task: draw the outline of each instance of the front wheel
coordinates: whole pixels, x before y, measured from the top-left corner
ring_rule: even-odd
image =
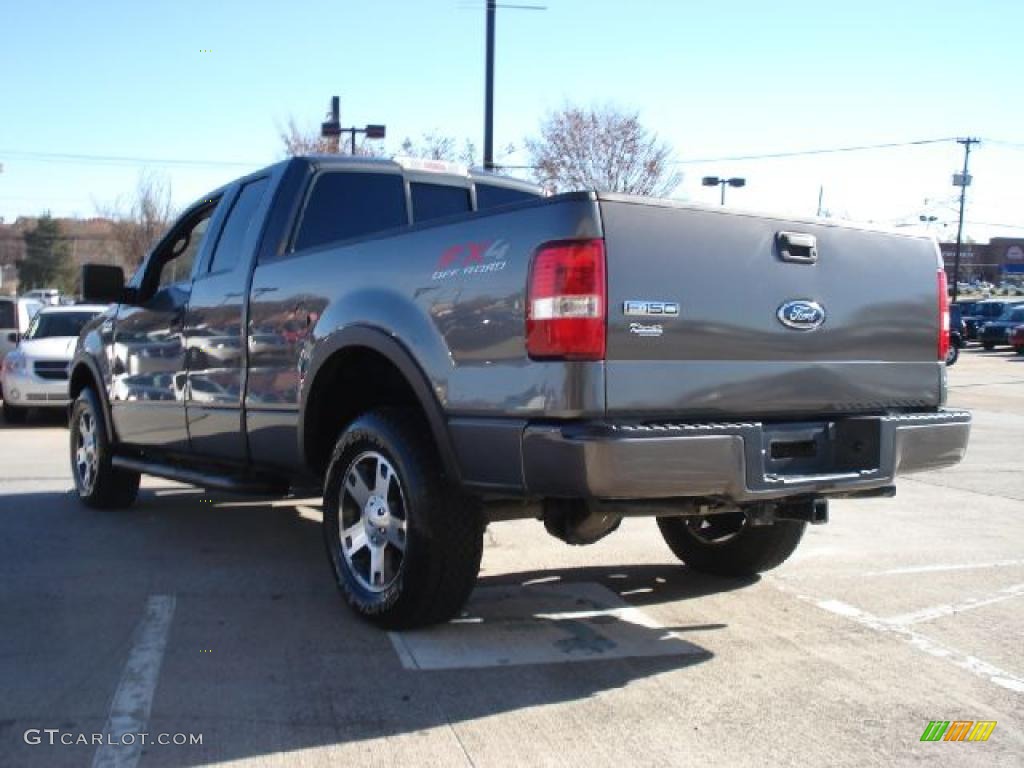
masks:
[[[112,464],[112,451],[107,435],[103,412],[96,395],[92,389],[86,388],[80,393],[73,406],[69,425],[71,469],[79,499],[87,506],[100,509],[129,507],[135,500],[139,489],[140,473],[117,469]]]
[[[354,611],[385,629],[408,629],[447,621],[461,609],[475,585],[482,553],[483,519],[479,504],[446,486],[428,428],[414,413],[384,407],[361,416],[342,433],[336,445],[325,481],[323,533],[329,561],[343,598]]]
[[[674,554],[688,566],[698,571],[721,576],[740,577],[749,576],[775,568],[782,563],[794,552],[802,537],[807,523],[796,521],[779,521],[767,526],[751,526],[742,511],[697,517],[662,517],[657,520],[663,538]]]
[[[991,351],[995,348],[995,344],[992,342],[984,342],[983,341],[982,346],[985,351]]]

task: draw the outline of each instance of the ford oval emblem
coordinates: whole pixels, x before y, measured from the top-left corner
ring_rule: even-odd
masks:
[[[791,300],[781,305],[777,312],[777,317],[782,324],[792,329],[807,331],[813,330],[819,327],[824,323],[826,316],[825,310],[819,303],[808,300]]]

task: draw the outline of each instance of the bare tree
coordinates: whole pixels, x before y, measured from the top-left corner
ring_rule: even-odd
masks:
[[[667,196],[678,186],[683,177],[670,166],[671,148],[640,124],[639,114],[610,105],[588,108],[566,104],[563,108],[547,115],[542,122],[539,137],[528,139],[526,143],[536,181],[554,191],[589,189],[646,195]]]
[[[143,172],[138,179],[133,201],[128,206],[120,199],[113,205],[99,211],[101,215],[112,220],[111,236],[120,252],[121,263],[129,270],[134,269],[168,228],[174,217],[170,182],[166,178],[151,172]]]
[[[476,148],[472,141],[465,139],[460,151],[456,138],[436,133],[424,133],[419,141],[415,142],[409,137],[405,138],[400,146],[401,154],[411,157],[462,163],[469,166],[476,164]]]

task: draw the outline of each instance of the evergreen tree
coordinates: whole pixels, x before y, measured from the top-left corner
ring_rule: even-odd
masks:
[[[72,261],[70,243],[63,238],[60,224],[47,212],[40,217],[34,230],[25,233],[26,256],[18,265],[19,290],[23,292],[36,288],[58,288],[63,293],[74,293],[76,281],[74,266]]]

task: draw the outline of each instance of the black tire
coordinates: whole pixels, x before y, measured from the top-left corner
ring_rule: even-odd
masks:
[[[993,342],[984,342],[983,341],[982,346],[985,351],[990,351],[994,349],[995,345]]]
[[[463,607],[475,584],[482,554],[484,522],[479,502],[451,490],[444,479],[429,429],[415,413],[388,407],[365,413],[344,430],[336,444],[325,480],[323,533],[329,561],[342,596],[355,612],[379,626],[390,629],[408,629],[448,621]],[[342,536],[342,527],[353,535]],[[373,485],[366,483],[372,472]]]
[[[25,423],[27,419],[29,410],[28,408],[12,406],[4,402],[3,407],[3,416],[6,423],[13,425],[20,425]]]
[[[703,517],[662,517],[657,520],[662,536],[673,553],[689,567],[701,572],[720,576],[747,577],[775,568],[785,561],[797,549],[807,523],[796,521],[779,521],[767,526],[750,526],[741,512]]]
[[[108,440],[104,415],[97,396],[91,388],[85,388],[79,395],[72,408],[69,426],[71,471],[79,498],[86,506],[101,509],[126,508],[136,500],[140,481],[139,473],[113,468],[112,463],[112,450]]]
[[[957,362],[959,355],[959,347],[953,344],[950,344],[945,361],[945,366],[952,366]]]

